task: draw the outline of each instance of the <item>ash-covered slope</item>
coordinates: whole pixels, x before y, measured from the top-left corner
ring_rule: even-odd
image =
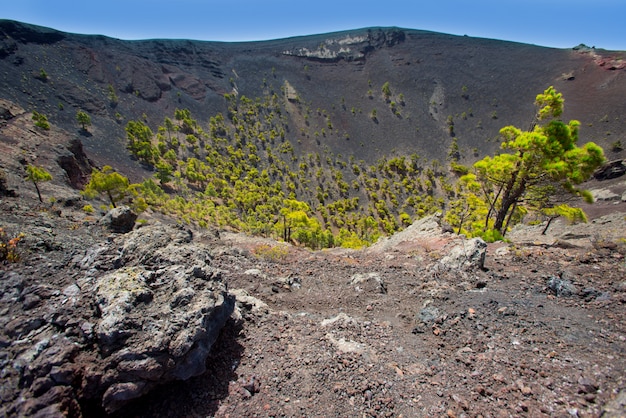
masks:
[[[89,113],[92,119],[91,136],[84,139],[88,154],[97,163],[114,165],[129,172],[136,165],[127,157],[123,130],[127,121],[144,118],[154,128],[178,108],[188,109],[201,124],[218,112],[226,113],[227,103],[223,96],[234,93],[252,98],[275,93],[285,102],[290,140],[298,152],[315,152],[328,147],[330,151],[370,162],[383,155],[417,153],[430,159],[443,160],[454,136],[467,160],[495,150],[494,138],[502,126],[510,124],[526,127],[534,114],[534,96],[552,84],[567,98],[564,118],[582,121],[581,142],[592,140],[607,148],[618,139],[624,143],[626,78],[624,54],[586,48],[568,50],[396,28],[374,28],[261,42],[229,43],[171,40],[122,41],[102,36],[74,35],[12,21],[0,21],[0,98],[12,100],[28,109],[45,113],[53,124],[78,132],[75,115],[79,108]],[[382,89],[386,82],[390,88],[386,96]]]

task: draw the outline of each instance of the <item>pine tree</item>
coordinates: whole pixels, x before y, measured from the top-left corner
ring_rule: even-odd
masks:
[[[43,203],[42,197],[37,183],[53,180],[51,174],[44,169],[43,168],[31,165],[26,166],[27,174],[27,180],[32,181],[34,185],[38,195],[39,200]]]
[[[467,182],[475,181],[482,198],[488,208],[484,225],[485,230],[492,229],[504,235],[508,226],[513,222],[519,221],[525,210],[537,205],[536,197],[541,195],[539,189],[548,185],[576,195],[585,195],[576,186],[589,178],[593,171],[604,162],[603,149],[591,141],[580,148],[577,144],[580,122],[574,120],[564,123],[559,118],[563,111],[563,97],[551,86],[541,94],[537,95],[536,102],[538,109],[536,118],[529,130],[525,131],[513,126],[504,127],[500,132],[503,139],[501,147],[505,152],[492,157],[488,156],[474,164],[472,177],[466,178]]]

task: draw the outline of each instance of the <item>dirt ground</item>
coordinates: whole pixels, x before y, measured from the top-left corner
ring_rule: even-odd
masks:
[[[392,244],[382,252],[373,250],[354,251],[338,250],[314,252],[224,233],[223,245],[215,249],[214,265],[223,270],[230,289],[244,289],[252,298],[241,304],[241,317],[231,320],[213,352],[206,375],[163,388],[125,409],[119,416],[314,417],[539,417],[584,417],[615,416],[607,412],[626,386],[626,270],[623,247],[597,244],[579,248],[539,245],[494,244],[488,247],[484,270],[444,269],[439,262],[449,243],[445,236]],[[548,284],[550,279],[570,282],[573,293]]]

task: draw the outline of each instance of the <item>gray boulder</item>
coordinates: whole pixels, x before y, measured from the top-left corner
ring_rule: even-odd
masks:
[[[457,245],[450,249],[447,255],[440,260],[440,265],[446,269],[453,270],[463,270],[484,269],[484,265],[486,253],[487,245],[481,238],[473,238]]]
[[[353,285],[356,291],[364,291],[374,293],[386,294],[387,292],[386,286],[384,282],[379,273],[375,272],[368,273],[358,273],[352,276],[350,282],[349,280],[349,285]]]
[[[228,294],[219,272],[211,267],[208,249],[192,241],[189,231],[158,225],[135,230],[125,237],[119,257],[114,263],[118,268],[94,280],[92,294],[100,316],[94,327],[95,338],[102,357],[99,362],[102,367],[85,371],[87,381],[97,379],[105,370],[107,375],[96,392],[102,396],[102,404],[107,412],[116,411],[130,400],[142,396],[158,384],[173,380],[184,380],[204,373],[206,359],[228,317],[234,312],[235,298]]]
[[[110,210],[104,217],[100,219],[99,223],[115,233],[125,233],[129,232],[133,229],[138,216],[128,206],[121,206]]]

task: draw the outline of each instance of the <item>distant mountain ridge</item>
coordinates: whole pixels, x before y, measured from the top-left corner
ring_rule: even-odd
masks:
[[[177,108],[186,108],[203,124],[210,116],[227,110],[224,94],[234,93],[254,98],[270,92],[279,92],[288,83],[299,100],[311,109],[322,109],[337,128],[323,143],[334,151],[371,161],[383,155],[416,153],[443,161],[451,138],[450,124],[467,159],[472,160],[471,149],[483,154],[495,151],[493,140],[502,126],[512,124],[525,127],[532,118],[534,96],[551,84],[564,94],[566,102],[564,118],[580,119],[582,140],[593,140],[605,147],[624,135],[626,124],[625,112],[626,76],[623,63],[624,53],[589,49],[562,50],[508,42],[394,28],[373,28],[269,41],[232,43],[178,40],[123,41],[101,36],[75,35],[17,22],[0,20],[0,97],[17,102],[26,109],[45,112],[53,123],[75,131],[74,109],[81,109],[92,115],[94,136],[85,140],[87,150],[97,151],[103,140],[114,153],[123,154],[124,123],[119,122],[120,116],[125,122],[146,115],[149,125],[156,126]],[[288,116],[292,137],[297,136],[303,118],[295,112]],[[304,151],[314,146],[310,133],[293,146]],[[102,156],[103,162],[126,160],[122,155]],[[389,82],[392,97],[384,98],[380,88]],[[43,69],[49,78],[43,81],[35,76]],[[312,133],[321,128],[310,119]],[[110,100],[111,90],[118,98],[114,104]],[[391,110],[390,102],[395,102],[398,112]],[[376,124],[370,116],[374,109],[376,114]]]

